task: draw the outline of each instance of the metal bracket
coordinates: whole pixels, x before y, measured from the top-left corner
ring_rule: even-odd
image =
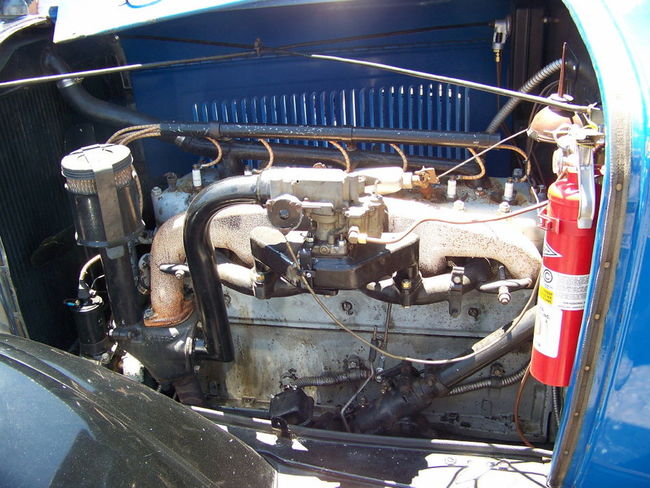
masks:
[[[577,226],[580,229],[591,229],[595,217],[596,199],[593,147],[590,146],[578,145],[578,185],[580,190],[579,199],[579,208]]]
[[[456,318],[460,313],[462,305],[463,286],[464,276],[464,267],[454,266],[451,273],[451,279],[449,287],[448,299],[449,305],[449,315]]]
[[[117,244],[122,242],[124,233],[123,226],[122,217],[115,180],[115,175],[113,165],[108,160],[104,160],[96,157],[91,166],[93,171],[97,192],[106,241],[110,244],[109,247],[111,251]],[[114,256],[107,253],[110,259],[117,259],[124,253],[116,252]]]

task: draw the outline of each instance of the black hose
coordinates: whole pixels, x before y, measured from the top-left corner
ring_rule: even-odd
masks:
[[[561,418],[562,405],[561,394],[561,387],[552,387],[552,406],[553,410],[554,418],[558,427],[560,426]]]
[[[358,411],[352,423],[356,432],[377,433],[389,429],[402,417],[413,415],[427,408],[436,397],[444,396],[457,384],[484,367],[532,339],[537,308],[533,307],[525,313],[519,322],[512,326],[508,325],[495,331],[471,347],[476,353],[465,359],[436,369],[427,369],[423,375],[412,380],[408,390],[401,388],[388,391],[365,408]]]
[[[543,81],[556,72],[560,70],[562,63],[562,59],[558,59],[547,65],[531,77],[518,91],[524,93],[528,93],[531,91]],[[520,99],[514,98],[510,98],[509,100],[494,117],[488,126],[485,132],[492,134],[496,132],[500,126],[521,101]]]
[[[234,354],[231,333],[215,254],[213,250],[209,230],[211,220],[218,211],[230,205],[260,203],[258,192],[258,176],[239,176],[221,180],[208,186],[197,195],[188,208],[186,215],[183,238],[187,261],[191,274],[197,312],[206,337],[206,346],[209,358],[220,361],[227,362],[234,360]]]
[[[479,380],[469,383],[458,385],[452,388],[447,394],[447,396],[462,394],[481,389],[490,388],[503,388],[519,382],[523,377],[528,366],[527,365],[518,371],[510,375],[502,377],[497,377],[493,376],[489,378]]]
[[[64,100],[78,112],[90,119],[110,125],[120,127],[153,124],[159,123],[156,118],[135,111],[97,98],[88,93],[81,85],[81,80],[75,79],[65,79],[57,82],[57,86]],[[69,72],[69,68],[63,60],[52,51],[45,53],[44,62],[45,67],[58,74]]]

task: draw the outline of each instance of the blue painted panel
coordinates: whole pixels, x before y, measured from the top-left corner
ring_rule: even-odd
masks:
[[[437,83],[391,86],[372,88],[350,89],[303,92],[278,95],[208,101],[193,104],[193,121],[204,122],[251,123],[300,125],[353,126],[448,131],[467,131],[470,114],[469,89]],[[458,159],[467,157],[464,149],[426,146],[400,145],[406,155],[453,158]],[[359,148],[363,150],[374,150],[378,147],[385,152],[389,147],[385,144],[360,143]],[[275,140],[271,141],[288,144],[308,144],[308,141]],[[310,141],[310,145],[328,147],[328,142]]]
[[[485,26],[429,32],[349,43],[325,45],[312,50],[391,64],[494,84],[496,73],[491,45],[492,29],[488,23],[506,15],[510,4],[506,1],[484,2],[443,0],[439,2],[414,2],[356,1],[239,11],[217,12],[169,21],[125,32],[122,40],[129,62],[143,62],[218,54],[234,51],[222,47],[128,38],[129,35],[150,35],[252,44],[257,37],[269,46],[438,25],[448,25],[485,21]],[[334,93],[379,90],[383,87],[419,85],[419,80],[376,70],[293,57],[249,59],[132,74],[138,109],[164,119],[191,120],[197,115],[196,103],[220,104],[229,100],[249,101],[275,98],[281,113],[285,102],[292,103],[291,95]],[[420,101],[392,97],[390,90],[364,102],[364,110],[357,111],[357,125],[382,126],[381,117],[387,124],[420,124],[418,117],[422,117],[422,126],[451,128],[461,125],[469,130],[482,130],[487,126],[496,108],[495,96],[471,91],[471,115],[428,97]],[[159,143],[149,142],[145,145],[152,175],[159,175],[167,171],[186,172],[195,159]],[[328,123],[322,112],[308,112],[303,114],[309,123]],[[444,149],[435,153],[445,157],[456,157],[456,151]]]
[[[629,115],[632,156],[624,234],[611,303],[607,311],[588,310],[588,314],[605,313],[604,335],[598,361],[594,368],[594,385],[589,398],[589,409],[578,414],[584,417],[578,444],[565,482],[565,486],[628,486],[650,486],[650,356],[647,349],[650,342],[650,302],[647,297],[650,293],[650,250],[647,245],[650,238],[650,180],[648,172],[648,150],[650,127],[648,121],[650,94],[647,83],[648,59],[641,46],[647,46],[650,41],[647,25],[650,18],[650,9],[640,1],[622,8],[612,1],[571,0],[566,2],[591,54],[603,96],[606,124],[613,128],[614,108]],[[628,133],[607,133],[607,147],[626,142]],[[623,105],[617,93],[622,90],[630,96],[631,102]],[[600,259],[601,249],[597,243],[595,260]],[[603,238],[602,222],[598,229],[597,238]],[[606,178],[604,184],[606,193],[612,183]],[[569,399],[577,392],[569,389]],[[560,438],[568,434],[561,429]],[[574,412],[565,412],[566,417]]]

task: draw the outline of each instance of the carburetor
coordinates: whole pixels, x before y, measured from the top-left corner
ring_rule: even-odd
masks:
[[[409,282],[412,286],[403,292],[403,304],[409,305],[408,296],[419,282],[418,260],[419,240],[416,234],[393,244],[361,243],[359,236],[380,238],[388,226],[388,213],[382,195],[412,187],[413,175],[398,168],[387,168],[349,173],[334,169],[294,169],[290,171],[283,170],[271,171],[263,175],[271,197],[266,204],[269,220],[276,228],[258,227],[251,233],[251,247],[259,280],[255,295],[264,299],[272,284],[281,276],[297,287],[303,287],[301,276],[319,293],[334,293],[342,289],[358,289],[373,281],[397,274],[396,283]],[[294,263],[292,255],[297,257],[299,263]]]

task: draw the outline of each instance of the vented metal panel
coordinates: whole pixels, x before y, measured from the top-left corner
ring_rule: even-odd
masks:
[[[256,123],[302,125],[342,126],[449,131],[469,131],[470,103],[468,89],[445,84],[420,84],[353,89],[349,90],[294,93],[196,103],[193,107],[194,120],[204,122],[215,121],[241,123]],[[410,145],[401,148],[409,154],[415,155],[458,159],[464,157],[464,150],[460,149]],[[273,142],[295,143],[327,146],[327,142],[273,140]],[[370,149],[370,144],[360,144],[361,149]],[[391,150],[384,144],[380,144],[382,151]]]

